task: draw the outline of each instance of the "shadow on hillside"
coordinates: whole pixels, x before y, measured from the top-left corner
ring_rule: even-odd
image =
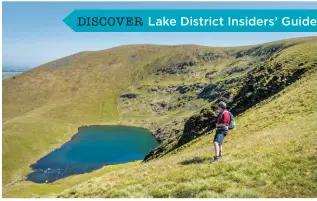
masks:
[[[193,159],[185,160],[179,163],[182,165],[198,164],[206,163],[210,163],[213,159],[212,157],[203,157],[205,158],[194,157]]]

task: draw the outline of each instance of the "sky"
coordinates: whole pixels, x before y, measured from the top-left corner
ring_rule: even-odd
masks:
[[[242,9],[272,9],[276,8],[285,9],[294,8],[298,9],[302,8],[317,9],[317,2],[3,2],[2,8],[3,46],[3,66],[8,66],[21,68],[30,68],[82,51],[100,50],[122,45],[131,44],[142,44],[146,43],[175,45],[180,44],[197,44],[211,46],[235,46],[257,44],[282,39],[307,36],[317,35],[317,33],[209,33],[80,33],[74,32],[61,21],[75,9],[162,9],[166,8],[181,9],[189,8],[206,9],[231,8]]]

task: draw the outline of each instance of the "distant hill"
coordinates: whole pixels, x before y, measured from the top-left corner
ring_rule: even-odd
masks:
[[[316,182],[314,152],[317,125],[303,123],[314,116],[317,89],[313,83],[317,65],[317,37],[307,37],[273,42],[260,45],[242,47],[222,48],[193,45],[166,46],[154,45],[130,45],[92,52],[84,52],[50,62],[9,79],[3,81],[3,186],[18,181],[30,171],[29,166],[39,158],[65,142],[76,132],[78,127],[87,124],[120,124],[144,127],[152,130],[161,145],[146,157],[146,163],[110,167],[95,173],[96,178],[86,182],[88,176],[81,175],[63,179],[55,185],[35,185],[28,182],[21,182],[4,189],[4,196],[44,196],[73,187],[59,195],[63,197],[197,197],[310,197],[315,196]],[[228,156],[224,161],[215,167],[207,164],[208,156],[212,156],[211,136],[204,136],[214,129],[216,103],[221,100],[227,101],[233,114],[238,115],[237,125],[226,145]],[[27,193],[21,195],[20,189],[24,189]]]
[[[2,72],[24,72],[32,68],[29,67],[25,67],[9,66],[2,66]]]
[[[2,72],[25,72],[27,70],[2,70]]]
[[[29,68],[14,67],[10,66],[3,66],[2,69],[2,80],[5,79],[7,79],[11,77],[15,77],[14,76],[19,74],[28,70]]]

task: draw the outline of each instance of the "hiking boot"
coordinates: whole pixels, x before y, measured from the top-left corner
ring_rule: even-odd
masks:
[[[213,161],[210,163],[217,163],[220,159],[220,157],[219,156],[215,156]]]

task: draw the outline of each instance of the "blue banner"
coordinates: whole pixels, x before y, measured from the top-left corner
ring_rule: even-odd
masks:
[[[277,10],[253,10],[231,9],[195,9],[191,10],[187,9],[184,10],[171,9],[167,10],[75,10],[63,20],[67,25],[76,32],[317,32],[317,10],[308,10],[304,9],[300,10],[287,10],[283,9]]]

